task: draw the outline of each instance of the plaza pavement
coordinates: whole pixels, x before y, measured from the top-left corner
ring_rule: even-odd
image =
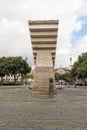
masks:
[[[14,88],[8,87],[0,87],[0,130],[87,130],[87,88],[66,88],[56,90],[58,91],[58,92],[57,96],[53,98],[45,97],[32,97],[32,93],[31,92],[32,90],[27,87],[22,87],[24,86],[20,87],[12,87]]]

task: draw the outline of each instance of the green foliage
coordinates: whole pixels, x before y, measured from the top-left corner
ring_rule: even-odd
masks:
[[[23,60],[22,57],[9,57],[7,58],[8,64],[8,66],[7,67],[9,71],[9,73],[14,74],[20,73],[23,74],[27,74],[25,73],[30,72],[31,69],[26,61],[27,60]]]
[[[28,73],[22,76],[24,77],[22,78],[27,79],[28,78],[33,79],[34,77],[32,74]]]
[[[82,53],[82,55],[80,56],[78,56],[78,60],[75,62],[71,71],[72,78],[73,77],[75,77],[76,78],[85,80],[87,77],[87,51],[86,53]]]
[[[65,80],[67,82],[72,82],[71,72],[70,74],[69,72],[67,73],[62,74],[56,73],[55,74],[55,79],[56,81],[61,80]]]
[[[17,78],[17,74],[19,74],[23,75],[29,72],[30,72],[31,68],[30,66],[29,68],[28,62],[27,64],[26,60],[22,59],[22,57],[1,57],[0,60],[0,75],[3,82],[3,76],[11,74],[14,75],[14,79],[16,82]]]
[[[55,80],[60,80],[64,79],[64,75],[63,74],[55,73]]]
[[[9,86],[14,85],[22,85],[24,83],[21,81],[17,81],[16,83],[13,81],[4,81],[3,84],[4,85],[8,86],[11,85]],[[0,85],[2,85],[2,82],[0,80]]]
[[[64,80],[68,82],[72,83],[73,81],[71,74],[72,73],[66,73],[62,76],[64,76]]]
[[[0,70],[1,82],[2,86],[3,84],[3,75],[4,77],[7,72],[8,74],[7,66],[7,62],[5,57],[1,57],[3,58],[0,58]]]
[[[55,73],[55,80],[58,81],[59,79],[59,73]]]

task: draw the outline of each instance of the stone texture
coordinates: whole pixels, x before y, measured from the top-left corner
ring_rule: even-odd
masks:
[[[35,69],[34,82],[33,93],[34,95],[38,93],[38,94],[45,95],[45,94],[48,95],[49,93],[49,78],[53,78],[54,79],[53,67],[49,67],[45,66],[47,67],[43,66],[45,67],[36,67]],[[54,92],[56,95],[55,85],[54,87]]]
[[[34,60],[36,68],[35,69],[34,81],[33,90],[33,95],[48,95],[49,93],[49,78],[53,78],[54,80],[54,70],[53,72],[55,62],[56,46],[57,38],[58,24],[58,20],[49,20],[45,21],[47,20],[40,21],[36,20],[38,21],[29,21],[29,26],[31,39],[33,52]],[[56,93],[55,84],[54,85],[54,93]]]

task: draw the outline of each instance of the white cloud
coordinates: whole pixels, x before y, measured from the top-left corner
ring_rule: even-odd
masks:
[[[82,3],[78,11],[77,12],[79,16],[83,16],[87,15],[87,0],[82,0]]]
[[[87,52],[87,35],[85,36],[76,43],[76,45],[73,50],[74,51],[74,55],[73,53],[74,56],[74,60],[75,59],[79,56],[77,55],[81,55],[81,53],[86,52]]]
[[[10,21],[6,18],[4,18],[0,23],[0,49],[1,47],[0,51],[1,49],[0,53],[1,57],[3,55],[8,56],[13,55],[11,56],[23,55],[21,56],[25,55],[26,57],[26,55],[29,51],[30,49],[31,51],[31,44],[29,42],[29,38],[28,33],[30,32],[26,32],[29,30],[25,28],[27,27],[21,22],[17,20],[13,21]]]
[[[82,21],[78,21],[76,24],[75,31],[78,32],[82,29],[83,22]]]

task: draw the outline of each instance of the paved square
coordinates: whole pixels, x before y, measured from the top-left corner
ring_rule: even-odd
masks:
[[[0,89],[0,130],[87,130],[87,89],[85,88],[66,88],[58,90],[58,94],[57,96],[53,98],[43,97],[36,97],[38,98],[32,97],[31,90],[25,87],[17,88],[13,87],[15,88],[8,88]]]

